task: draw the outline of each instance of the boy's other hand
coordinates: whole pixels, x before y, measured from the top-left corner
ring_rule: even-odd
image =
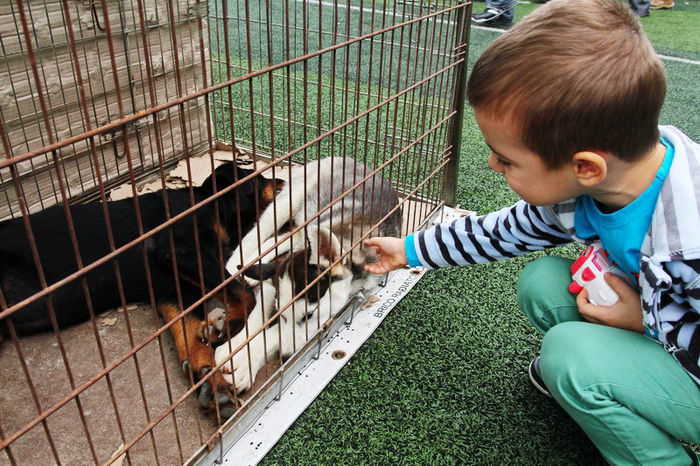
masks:
[[[605,280],[616,293],[620,299],[616,303],[611,306],[598,306],[590,303],[585,289],[577,295],[576,300],[580,314],[587,320],[591,322],[618,328],[635,331],[640,333],[644,332],[641,301],[639,291],[631,286],[622,278],[612,273],[605,273]]]
[[[378,257],[378,262],[365,265],[364,269],[370,273],[381,274],[403,267],[407,265],[407,258],[404,245],[404,240],[399,238],[387,237],[376,237],[365,241],[365,245],[369,247],[374,247]]]

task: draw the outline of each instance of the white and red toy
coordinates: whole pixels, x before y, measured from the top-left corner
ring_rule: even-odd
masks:
[[[618,296],[605,280],[604,276],[606,272],[614,273],[624,278],[624,274],[621,270],[610,263],[607,252],[598,240],[585,249],[571,267],[572,277],[573,281],[569,287],[569,291],[578,295],[585,287],[588,293],[588,299],[592,304],[602,306],[610,306],[614,304],[618,301]]]

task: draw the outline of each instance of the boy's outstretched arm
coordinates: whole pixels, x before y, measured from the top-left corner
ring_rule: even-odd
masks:
[[[375,237],[365,241],[365,246],[374,247],[378,257],[378,262],[365,265],[365,270],[372,273],[378,274],[385,273],[406,266],[408,262],[404,245],[404,240],[400,238],[388,237]]]
[[[378,262],[374,264],[367,264],[364,270],[374,273],[384,273],[408,265],[414,266],[421,265],[428,269],[435,269],[440,267],[484,263],[517,256],[530,252],[568,243],[573,240],[571,233],[562,229],[559,221],[551,216],[551,207],[531,205],[522,200],[509,207],[480,216],[467,216],[448,223],[442,223],[408,236],[404,239],[384,237],[372,238],[365,242],[366,246],[375,247],[378,255]]]

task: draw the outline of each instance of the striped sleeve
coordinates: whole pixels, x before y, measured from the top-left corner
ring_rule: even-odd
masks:
[[[429,268],[436,268],[453,265],[464,265],[489,262],[521,255],[529,252],[565,244],[572,241],[572,237],[563,230],[555,219],[551,218],[551,210],[541,206],[534,206],[520,200],[512,206],[481,216],[472,216],[464,217],[449,223],[439,224],[432,228],[413,235],[413,245],[416,256],[421,264]]]
[[[674,299],[670,299],[667,293],[663,294],[658,315],[660,320],[659,324],[661,331],[660,340],[675,349],[673,353],[676,358],[687,371],[700,383],[700,260],[690,260],[686,261],[672,261],[665,264],[665,268],[671,277]]]

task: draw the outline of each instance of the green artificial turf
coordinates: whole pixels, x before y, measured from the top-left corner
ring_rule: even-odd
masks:
[[[538,350],[540,338],[520,312],[515,303],[516,280],[524,265],[544,252],[523,258],[473,267],[443,269],[429,273],[393,311],[365,345],[268,454],[263,464],[603,464],[601,456],[583,433],[552,400],[539,394],[529,383],[525,367]],[[500,176],[490,171],[486,164],[488,154],[471,113],[465,117],[457,199],[462,206],[483,213],[508,205],[517,199]],[[700,58],[700,1],[680,1],[673,10],[655,11],[641,22],[659,53],[694,60]],[[662,124],[675,124],[696,140],[700,140],[700,83],[700,63],[665,60],[670,91],[662,115]],[[471,37],[470,64],[499,33],[473,28]],[[546,254],[574,255],[578,251],[572,245]],[[517,19],[538,6],[533,4],[517,6]],[[475,10],[482,8],[483,3],[475,3]]]
[[[673,9],[653,11],[650,17],[641,19],[643,26],[659,54],[700,60],[700,15],[700,0],[678,0]]]

